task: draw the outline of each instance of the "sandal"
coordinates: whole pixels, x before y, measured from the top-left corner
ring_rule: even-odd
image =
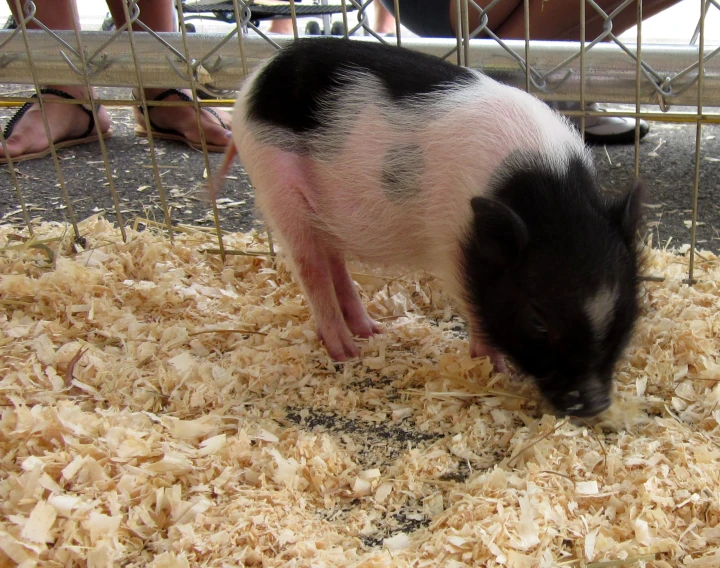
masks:
[[[95,125],[92,111],[81,105],[77,105],[88,115],[89,119],[88,129],[81,136],[54,142],[56,150],[76,145],[84,144],[98,141],[101,135],[97,133],[91,134],[95,129]],[[6,140],[10,137],[16,125],[35,102],[27,102],[12,116],[4,128],[3,135]],[[11,158],[13,163],[21,162],[34,159],[41,158],[51,153],[50,146],[46,149],[38,152],[24,154]],[[48,94],[67,99],[76,99],[72,95],[60,90],[49,88],[40,89],[40,94]],[[113,136],[109,129],[108,131],[102,134],[103,139],[107,139]],[[10,160],[5,156],[0,156],[0,164],[6,164]],[[31,98],[35,99],[39,97],[36,92]]]
[[[150,120],[152,138],[182,142],[196,150],[202,151],[202,144],[199,142],[192,142],[176,130],[163,128],[157,126]],[[190,101],[192,100],[188,95],[177,89],[171,88],[154,97],[152,100],[157,101],[161,101],[172,95],[176,95],[183,101]],[[134,129],[135,136],[147,138],[148,132],[147,127],[139,124]],[[229,130],[228,126],[225,124],[216,111],[209,107],[201,107],[216,117],[219,123],[225,130]],[[207,150],[211,152],[225,152],[227,145],[218,145],[206,144]],[[134,89],[133,89],[132,94],[133,100],[139,100]],[[142,117],[144,123],[144,116],[139,106],[135,107]],[[148,113],[153,109],[150,106]],[[138,121],[138,115],[135,120]]]

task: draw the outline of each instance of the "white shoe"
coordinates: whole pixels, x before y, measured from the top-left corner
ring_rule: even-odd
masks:
[[[627,117],[603,116],[586,116],[585,121],[585,139],[587,143],[604,144],[632,144],[635,140],[635,133],[636,119]],[[579,110],[581,105],[577,102],[554,101],[548,104],[557,111],[568,110]],[[649,132],[649,125],[646,120],[640,119],[640,140]],[[586,110],[593,111],[608,112],[596,103],[590,103],[585,105]],[[567,117],[579,130],[581,122],[581,117],[577,116]]]

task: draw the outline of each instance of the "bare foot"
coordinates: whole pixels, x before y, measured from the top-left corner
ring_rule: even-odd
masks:
[[[149,114],[151,122],[155,127],[174,131],[192,144],[201,145],[201,137],[198,128],[195,110],[192,106],[149,106]],[[228,113],[218,109],[217,113],[227,129],[219,122],[218,118],[206,109],[201,107],[201,123],[205,136],[206,144],[211,147],[217,147],[224,149],[231,140],[231,134],[229,129],[231,125],[231,117]],[[139,126],[147,130],[143,110],[138,107],[133,107],[135,118]],[[167,89],[145,89],[145,96],[149,102]],[[182,99],[176,94],[171,94],[162,100],[167,101],[178,101]],[[187,96],[191,96],[191,92],[187,90],[182,90]]]
[[[83,109],[74,104],[54,103],[51,101],[62,98],[51,94],[42,94],[43,100],[53,142],[58,143],[83,136],[87,131],[92,119]],[[8,153],[10,157],[17,158],[27,154],[42,152],[50,149],[44,126],[40,105],[36,103],[32,105],[14,126],[10,135],[7,139]],[[107,133],[110,128],[110,118],[105,108],[101,106],[97,112],[101,133]],[[77,98],[87,98],[87,92],[83,87],[49,86],[67,93]],[[0,159],[6,160],[6,156],[0,147]],[[96,134],[98,128],[94,127],[90,134]]]

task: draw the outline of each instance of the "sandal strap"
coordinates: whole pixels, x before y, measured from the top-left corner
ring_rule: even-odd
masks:
[[[16,124],[24,115],[27,111],[34,103],[26,102],[16,112],[9,120],[6,125],[3,131],[3,136],[6,141],[11,135],[14,128]],[[36,98],[37,95],[33,95],[32,98]]]
[[[204,111],[205,110],[209,112],[216,117],[221,126],[226,130],[228,130],[227,126],[222,120],[218,113],[213,109],[209,107],[204,107]]]
[[[191,101],[191,98],[180,90],[175,88],[170,88],[156,96],[153,100],[157,101],[161,101],[173,95],[177,95],[180,99],[186,102]]]
[[[6,140],[10,137],[14,128],[18,122],[30,108],[35,103],[31,102],[26,102],[10,119],[4,128],[3,135]],[[75,100],[75,97],[64,91],[52,88],[41,88],[39,94],[48,94],[53,95],[70,100]],[[82,138],[88,137],[95,127],[93,113],[83,105],[77,105],[89,116],[89,127],[81,137]],[[29,98],[34,99],[38,99],[38,93],[35,93]]]
[[[189,102],[192,100],[187,94],[176,88],[170,88],[156,96],[152,100],[157,101],[161,101],[173,95],[178,96],[182,101]],[[206,110],[215,116],[221,126],[226,130],[228,130],[228,128],[219,115],[215,110],[209,107],[202,107],[202,110]],[[171,133],[176,132],[172,129],[161,128],[157,127],[150,119],[150,125],[153,130],[163,133]],[[133,89],[132,95],[135,100],[138,100]]]

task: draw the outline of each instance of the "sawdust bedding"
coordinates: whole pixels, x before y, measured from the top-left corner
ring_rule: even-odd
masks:
[[[263,256],[212,256],[201,251],[215,246],[210,235],[196,230],[177,234],[173,244],[155,230],[130,230],[124,244],[116,227],[99,217],[84,221],[85,249],[74,246],[65,226],[45,224],[37,232],[46,242],[19,240],[17,229],[0,226],[0,367],[0,564],[30,566],[398,566],[720,566],[720,406],[718,346],[720,265],[711,253],[702,254],[696,287],[685,286],[687,251],[652,251],[648,268],[669,278],[643,285],[644,314],[635,339],[617,376],[617,400],[602,424],[579,426],[543,413],[532,385],[515,377],[494,374],[487,360],[470,360],[462,327],[434,279],[422,274],[384,276],[353,267],[371,314],[386,327],[382,336],[364,342],[362,358],[335,365],[317,342],[303,297],[282,262]],[[225,242],[238,250],[267,250],[262,233],[228,235]]]

